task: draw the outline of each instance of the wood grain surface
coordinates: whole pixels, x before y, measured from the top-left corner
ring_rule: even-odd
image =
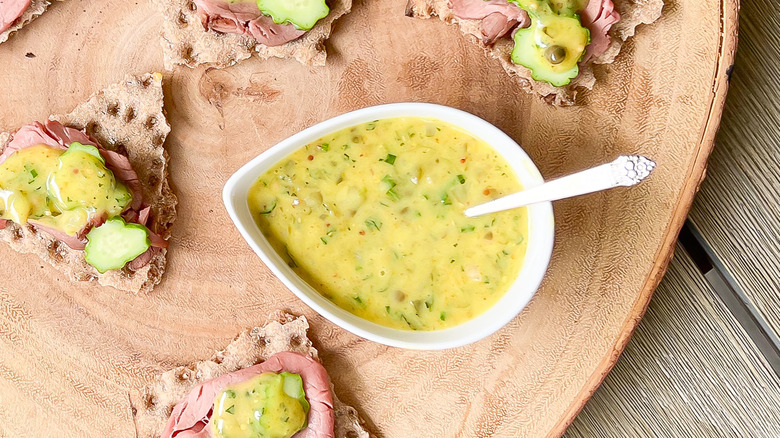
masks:
[[[679,247],[663,281],[656,291],[646,314],[617,364],[566,434],[569,438],[582,437],[654,436],[661,437],[701,436],[714,437],[776,437],[780,427],[780,413],[776,408],[780,403],[780,380],[765,361],[742,328],[717,297],[683,248]]]
[[[739,322],[724,306],[682,249],[678,247],[677,255],[650,303],[647,313],[618,363],[567,432],[569,437],[592,436],[776,436],[780,428],[780,415],[774,407],[779,402],[780,380],[768,367],[760,351],[747,337]],[[777,242],[779,217],[776,210],[780,180],[776,165],[780,160],[776,129],[780,123],[778,106],[780,74],[776,61],[780,56],[780,19],[775,12],[780,5],[778,1],[750,0],[742,4],[740,15],[740,42],[725,111],[714,151],[709,161],[708,175],[692,207],[691,218],[713,249],[715,257],[726,265],[732,276],[760,312],[760,316],[777,330],[780,321],[778,289],[780,247]]]
[[[780,331],[780,213],[777,207],[780,203],[780,139],[777,134],[780,123],[780,23],[780,0],[750,0],[743,4],[740,21],[741,35],[723,124],[717,138],[717,144],[710,161],[709,177],[703,184],[691,212],[691,219],[741,288],[777,335]]]
[[[166,145],[170,153],[173,185],[179,198],[179,216],[173,230],[168,270],[161,284],[149,295],[129,295],[112,289],[67,283],[35,257],[18,255],[0,246],[6,272],[0,283],[0,436],[133,436],[127,392],[148,382],[162,370],[208,357],[246,327],[260,324],[273,309],[284,308],[310,317],[313,338],[343,400],[358,408],[377,437],[429,436],[434,437],[543,436],[561,434],[614,363],[641,316],[665,266],[702,174],[720,118],[736,36],[736,0],[672,0],[657,23],[641,28],[614,64],[596,69],[598,83],[578,107],[552,108],[514,88],[497,63],[490,61],[452,25],[404,18],[404,1],[378,0],[356,3],[353,13],[336,23],[325,68],[305,67],[290,60],[249,60],[227,70],[183,69],[165,75],[166,107],[172,129]],[[221,205],[220,191],[227,177],[249,159],[293,133],[336,114],[373,104],[408,100],[433,102],[465,109],[494,123],[521,143],[546,177],[555,177],[609,160],[619,153],[644,153],[660,164],[651,179],[636,188],[601,193],[556,203],[557,239],[549,274],[537,295],[521,316],[491,337],[471,346],[443,352],[415,352],[389,348],[357,338],[313,314],[277,281],[241,239]],[[149,0],[136,2],[71,0],[55,6],[0,48],[1,129],[7,130],[54,113],[65,113],[93,92],[125,76],[163,68],[158,36],[161,20]]]

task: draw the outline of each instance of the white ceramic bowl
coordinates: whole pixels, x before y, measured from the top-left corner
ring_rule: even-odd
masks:
[[[406,331],[389,328],[368,321],[343,310],[321,295],[298,276],[274,250],[254,222],[247,203],[248,190],[258,177],[290,154],[307,144],[336,131],[373,120],[406,116],[438,119],[462,128],[495,148],[513,168],[523,187],[531,187],[542,183],[543,179],[538,170],[526,153],[508,136],[493,125],[474,115],[446,106],[422,103],[396,103],[365,108],[335,117],[308,128],[280,142],[245,165],[229,178],[223,190],[223,199],[229,215],[246,241],[278,278],[306,304],[334,323],[355,334],[376,342],[392,346],[413,349],[445,349],[469,344],[490,335],[518,315],[530,300],[541,283],[550,259],[554,240],[554,220],[551,203],[547,202],[528,207],[529,219],[528,244],[524,262],[518,277],[503,297],[487,311],[472,320],[448,329],[433,331]]]

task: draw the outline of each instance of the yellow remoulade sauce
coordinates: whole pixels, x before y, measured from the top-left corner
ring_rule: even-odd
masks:
[[[289,438],[306,427],[309,405],[305,398],[301,377],[297,374],[283,372],[279,374],[268,372],[256,376],[249,380],[231,385],[219,392],[215,399],[211,422],[213,435],[217,438]]]
[[[249,191],[248,204],[258,226],[283,259],[319,293],[351,313],[384,326],[408,330],[438,330],[473,319],[498,301],[517,277],[525,255],[528,218],[524,208],[469,219],[462,213],[466,208],[522,189],[510,165],[490,145],[453,125],[434,119],[406,117],[379,120],[337,131],[301,148],[259,177]]]
[[[54,228],[72,236],[76,235],[93,219],[100,216],[110,217],[119,215],[132,201],[132,195],[124,185],[117,181],[94,146],[85,146],[74,142],[70,149],[64,150],[44,145],[36,145],[14,152],[0,166],[0,217],[23,225],[29,221]]]

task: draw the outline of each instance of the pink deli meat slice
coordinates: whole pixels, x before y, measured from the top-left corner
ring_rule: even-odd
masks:
[[[210,420],[216,395],[227,386],[246,381],[265,372],[279,373],[285,371],[301,375],[306,398],[310,404],[307,427],[296,434],[293,438],[334,438],[334,429],[335,421],[333,411],[333,404],[327,372],[318,362],[308,356],[292,352],[280,352],[268,358],[265,362],[211,379],[195,386],[185,398],[174,407],[161,438],[212,438]]]
[[[65,126],[56,121],[49,120],[44,124],[37,122],[22,126],[12,135],[0,154],[0,164],[17,151],[40,144],[64,150],[74,142],[95,146],[116,178],[127,186],[133,194],[133,200],[128,211],[122,214],[128,222],[134,222],[146,225],[149,219],[150,207],[144,206],[140,180],[137,174],[133,169],[128,157],[117,152],[108,150],[91,138],[83,131]],[[83,250],[87,242],[86,237],[87,232],[93,227],[101,225],[106,219],[105,217],[96,217],[82,230],[75,237],[32,220],[30,222],[39,230],[46,232],[56,239],[61,241],[74,250]],[[150,239],[152,248],[129,263],[135,271],[146,265],[159,248],[167,248],[167,242],[150,230]],[[5,228],[8,220],[0,219],[0,229]]]
[[[526,12],[515,4],[506,0],[450,0],[450,5],[454,14],[460,18],[482,20],[481,27],[484,44],[492,44],[497,39],[507,34],[514,28],[523,28],[530,25],[530,20]],[[591,41],[586,49],[586,53],[582,61],[586,62],[605,53],[611,43],[609,32],[613,24],[620,20],[620,14],[615,10],[613,0],[590,0],[584,9],[579,14],[582,25],[589,29]]]
[[[23,126],[13,134],[0,155],[0,165],[11,155],[22,149],[41,144],[65,150],[72,142],[78,142],[82,144],[95,146],[106,162],[106,166],[113,172],[116,177],[130,188],[133,194],[133,204],[131,208],[136,210],[140,209],[143,201],[141,187],[137,173],[133,170],[128,157],[121,154],[104,148],[82,131],[64,126],[57,121],[48,120],[45,125],[38,122],[34,122]]]
[[[583,11],[580,12],[580,18],[583,26],[589,29],[591,40],[590,44],[586,48],[586,53],[583,62],[597,57],[606,52],[611,43],[611,38],[608,33],[612,26],[620,20],[620,15],[614,8],[614,4],[612,0],[589,0],[588,4]]]
[[[31,0],[0,0],[0,33],[4,32],[13,25],[16,20],[28,9],[31,3]]]
[[[220,0],[193,0],[198,10],[204,29],[225,33],[230,33],[251,36],[259,43],[268,46],[278,46],[294,40],[302,36],[306,32],[298,29],[293,24],[276,24],[272,18],[261,13],[255,1],[242,1],[231,3]]]
[[[523,27],[530,25],[530,20],[527,13],[517,5],[506,0],[450,0],[450,4],[454,14],[460,18],[467,19],[483,20],[481,24],[481,28],[484,44],[492,44],[497,39],[507,34],[510,30],[516,26]]]

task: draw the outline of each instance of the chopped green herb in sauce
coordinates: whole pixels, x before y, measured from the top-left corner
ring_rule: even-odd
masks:
[[[382,222],[377,220],[371,219],[365,221],[366,226],[370,229],[379,230],[381,230],[382,224]]]
[[[249,206],[260,229],[297,274],[335,304],[363,318],[390,327],[408,330],[437,330],[460,324],[482,313],[500,299],[519,272],[526,250],[527,215],[524,209],[473,218],[465,217],[463,209],[522,189],[509,165],[488,145],[456,127],[434,120],[411,118],[378,120],[329,134],[308,146],[318,158],[308,161],[309,153],[304,147],[261,176],[249,192]],[[279,200],[272,214],[265,214],[272,199]],[[331,148],[322,145],[344,145]]]
[[[93,220],[100,217],[113,217],[122,213],[131,202],[132,196],[128,188],[116,180],[112,172],[105,167],[105,162],[96,147],[75,142],[65,150],[41,144],[20,149],[9,156],[0,166],[0,190],[4,193],[0,200],[0,217],[21,224],[31,221],[60,231],[74,237]]]
[[[216,395],[209,424],[212,433],[208,435],[217,438],[256,438],[261,437],[290,438],[305,427],[310,406],[306,399],[300,375],[287,372],[278,373],[266,372],[245,381],[233,384]]]

